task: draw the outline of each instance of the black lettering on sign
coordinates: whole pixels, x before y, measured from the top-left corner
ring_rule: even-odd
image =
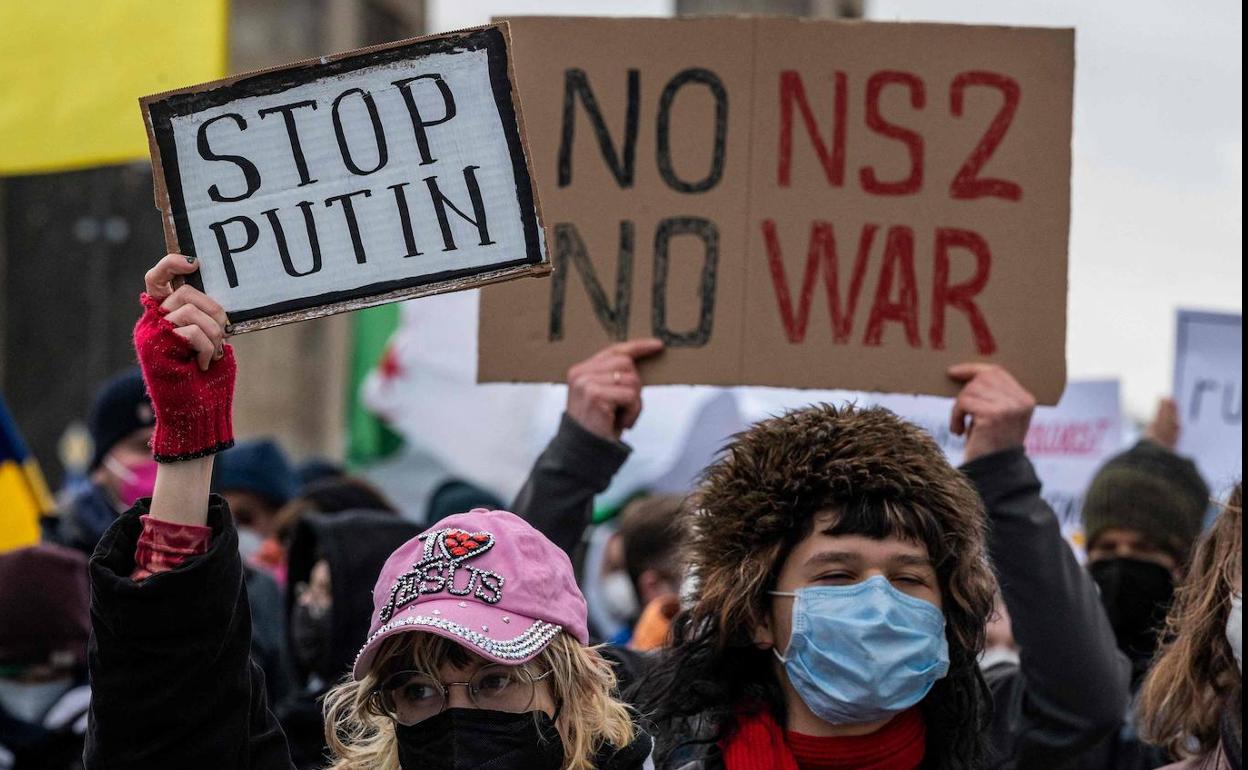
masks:
[[[654,246],[654,276],[652,288],[652,319],[653,335],[671,347],[701,347],[709,341],[712,330],[717,279],[718,247],[718,228],[711,220],[694,217],[675,217],[662,220],[656,230]],[[679,235],[695,235],[704,243],[704,262],[698,289],[699,303],[698,325],[692,330],[681,334],[668,329],[666,306],[670,260],[670,243],[672,238]]]
[[[228,283],[231,288],[236,288],[239,284],[234,262],[232,257],[249,249],[255,245],[259,236],[259,228],[253,220],[245,216],[237,216],[222,221],[210,224],[210,229],[214,232],[221,255]],[[233,223],[243,224],[245,236],[245,242],[239,246],[231,246],[225,232],[225,227]]]
[[[352,88],[337,96],[332,105],[332,117],[337,141],[344,164],[351,173],[360,176],[369,175],[383,169],[388,160],[388,154],[384,130],[375,102],[371,94],[359,88]],[[377,159],[377,165],[370,169],[363,169],[354,162],[346,137],[340,113],[342,101],[352,94],[359,94],[367,110],[374,131]]]
[[[296,269],[291,258],[283,226],[277,213],[279,209],[272,209],[262,212],[269,222],[276,242],[284,269],[289,276],[300,277],[318,272],[322,266],[322,258],[314,216],[311,210],[313,205],[312,201],[301,201],[296,205],[302,212],[310,248],[311,266],[308,270],[301,272]]]
[[[260,187],[261,181],[259,170],[253,162],[243,156],[214,153],[209,146],[207,131],[209,126],[223,119],[232,119],[241,131],[247,128],[246,120],[238,113],[226,113],[208,120],[199,126],[197,137],[197,150],[202,159],[209,161],[223,161],[233,163],[238,166],[243,173],[246,184],[246,190],[238,196],[227,196],[222,194],[216,184],[210,186],[207,191],[209,198],[216,202],[235,202],[247,199]]]
[[[1193,388],[1189,412],[1191,424],[1201,420],[1204,397],[1207,393],[1215,398],[1215,408],[1218,412],[1216,417],[1228,424],[1242,424],[1242,401],[1243,397],[1242,382],[1237,383],[1233,381],[1221,382],[1207,378],[1199,378]],[[1221,395],[1220,404],[1216,402]]]
[[[667,185],[675,191],[687,193],[700,193],[711,189],[722,179],[726,154],[726,135],[728,123],[728,95],[720,78],[709,70],[701,68],[690,68],[682,71],[672,78],[665,87],[660,98],[657,117],[657,163],[660,174]],[[714,138],[711,166],[707,174],[701,180],[686,182],[678,177],[673,167],[670,144],[670,117],[672,105],[679,90],[688,83],[698,83],[708,87],[715,101]]]
[[[448,208],[461,218],[477,228],[480,240],[479,245],[484,246],[496,243],[489,238],[488,222],[480,189],[475,176],[475,170],[480,166],[470,165],[465,167],[463,172],[474,214],[471,218],[466,214],[441,192],[436,182],[437,176],[432,176],[424,179],[429,191],[444,242],[444,251],[452,251],[457,249],[447,215]]]
[[[400,219],[400,225],[402,230],[407,251],[404,257],[421,256],[416,244],[414,230],[404,188],[410,183],[405,182],[393,185],[388,188],[394,191],[396,205]]]
[[[317,102],[313,100],[305,100],[292,103],[261,109],[257,113],[262,120],[271,114],[281,114],[283,119],[294,162],[301,181],[299,186],[304,186],[319,181],[310,177],[305,157],[298,133],[297,125],[294,114],[294,110],[306,107],[310,107],[314,112],[318,107]]]
[[[618,185],[622,188],[632,187],[635,179],[635,163],[639,116],[640,76],[638,69],[628,69],[625,129],[621,152],[617,152],[588,81],[586,71],[579,69],[567,69],[565,73],[565,84],[562,115],[562,128],[558,159],[558,187],[570,186],[572,179],[572,153],[575,130],[575,105],[577,97],[583,102],[601,152]]]
[[[366,198],[371,197],[371,190],[364,189],[327,198],[325,202],[326,208],[331,207],[334,202],[341,202],[344,215],[353,247],[355,258],[358,264],[365,264],[367,260],[361,237],[352,199],[353,196],[361,195]]]
[[[580,275],[595,314],[611,339],[621,341],[627,339],[631,307],[634,252],[634,223],[628,219],[620,222],[614,306],[609,303],[576,226],[571,223],[558,223],[554,229],[555,240],[552,256],[553,274],[551,278],[551,310],[549,330],[549,341],[563,340],[563,319],[569,261]]]
[[[422,159],[420,165],[429,165],[436,162],[431,153],[426,129],[445,123],[454,118],[456,114],[455,100],[449,87],[439,74],[427,74],[395,81],[391,83],[400,90],[409,113],[418,149]],[[435,120],[425,120],[421,115],[412,92],[412,84],[422,80],[428,80],[436,86],[443,99],[445,110],[443,116]]]

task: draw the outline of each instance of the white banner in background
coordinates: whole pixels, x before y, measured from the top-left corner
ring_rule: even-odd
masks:
[[[1193,458],[1215,495],[1224,495],[1235,482],[1242,480],[1242,315],[1179,310],[1177,319],[1176,362],[1173,393],[1178,405],[1181,430],[1178,452]]]
[[[509,502],[525,480],[538,454],[554,434],[566,399],[566,387],[550,385],[476,384],[477,291],[428,298],[403,304],[401,325],[391,343],[398,365],[388,377],[375,371],[365,385],[365,402],[410,442],[436,457],[452,474],[479,484]],[[749,387],[731,388],[664,386],[645,389],[643,416],[625,438],[634,450],[598,503],[615,506],[639,490],[678,493],[692,488],[699,474],[731,436],[757,420],[811,403],[824,402],[884,406],[928,430],[955,464],[962,462],[963,441],[948,430],[952,401],[942,397]],[[1058,406],[1038,408],[1027,441],[1029,454],[1044,485],[1043,494],[1055,510],[1070,541],[1079,546],[1079,518],[1084,490],[1101,463],[1122,448],[1123,432],[1118,381],[1070,381]]]

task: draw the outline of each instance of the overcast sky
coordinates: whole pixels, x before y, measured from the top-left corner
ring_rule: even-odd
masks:
[[[922,20],[1075,27],[1076,33],[1076,76],[1074,122],[1068,350],[1069,375],[1076,378],[1121,377],[1126,408],[1133,417],[1143,417],[1172,384],[1175,311],[1178,307],[1242,312],[1242,8],[1239,0],[1209,0],[1193,3],[1153,0],[992,0],[868,0],[869,16],[882,20]]]
[[[881,20],[921,20],[1075,27],[1076,69],[1068,337],[1068,364],[1071,378],[1121,378],[1126,411],[1136,419],[1149,415],[1157,398],[1171,390],[1175,313],[1178,307],[1242,312],[1242,9],[1239,0],[1207,0],[1197,3],[1155,0],[867,0],[868,16]],[[487,22],[491,13],[665,15],[673,4],[665,0],[533,0],[474,2],[435,0],[429,4],[431,29],[451,29]]]

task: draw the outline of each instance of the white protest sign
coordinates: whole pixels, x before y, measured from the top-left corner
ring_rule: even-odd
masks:
[[[158,206],[165,212],[168,248],[198,257],[202,268],[191,281],[223,305],[238,332],[404,298],[479,285],[511,277],[549,272],[512,83],[506,25],[494,26],[385,45],[243,76],[143,99],[152,147]]]
[[[1223,492],[1242,479],[1242,315],[1179,310],[1177,323],[1174,397],[1178,405],[1181,430],[1178,452],[1194,460],[1215,494]]]

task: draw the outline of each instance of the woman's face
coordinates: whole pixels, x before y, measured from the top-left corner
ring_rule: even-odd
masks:
[[[532,662],[518,666],[499,665],[464,649],[468,659],[457,662],[459,655],[447,656],[434,672],[424,671],[417,661],[412,661],[406,669],[388,676],[381,686],[382,703],[393,718],[402,724],[412,724],[431,718],[446,709],[486,709],[516,713],[541,711],[553,718],[556,710],[556,697],[551,674],[539,664]]]
[[[444,661],[436,675],[447,691],[447,708],[474,708],[478,707],[472,700],[467,687],[456,686],[446,687],[448,683],[467,683],[484,668],[489,667],[498,670],[499,666],[472,653],[470,661],[464,666],[457,666],[449,661]],[[529,709],[542,711],[554,718],[556,703],[551,678],[549,675],[535,682],[533,701]],[[525,669],[535,677],[546,673],[535,665],[528,665]]]

